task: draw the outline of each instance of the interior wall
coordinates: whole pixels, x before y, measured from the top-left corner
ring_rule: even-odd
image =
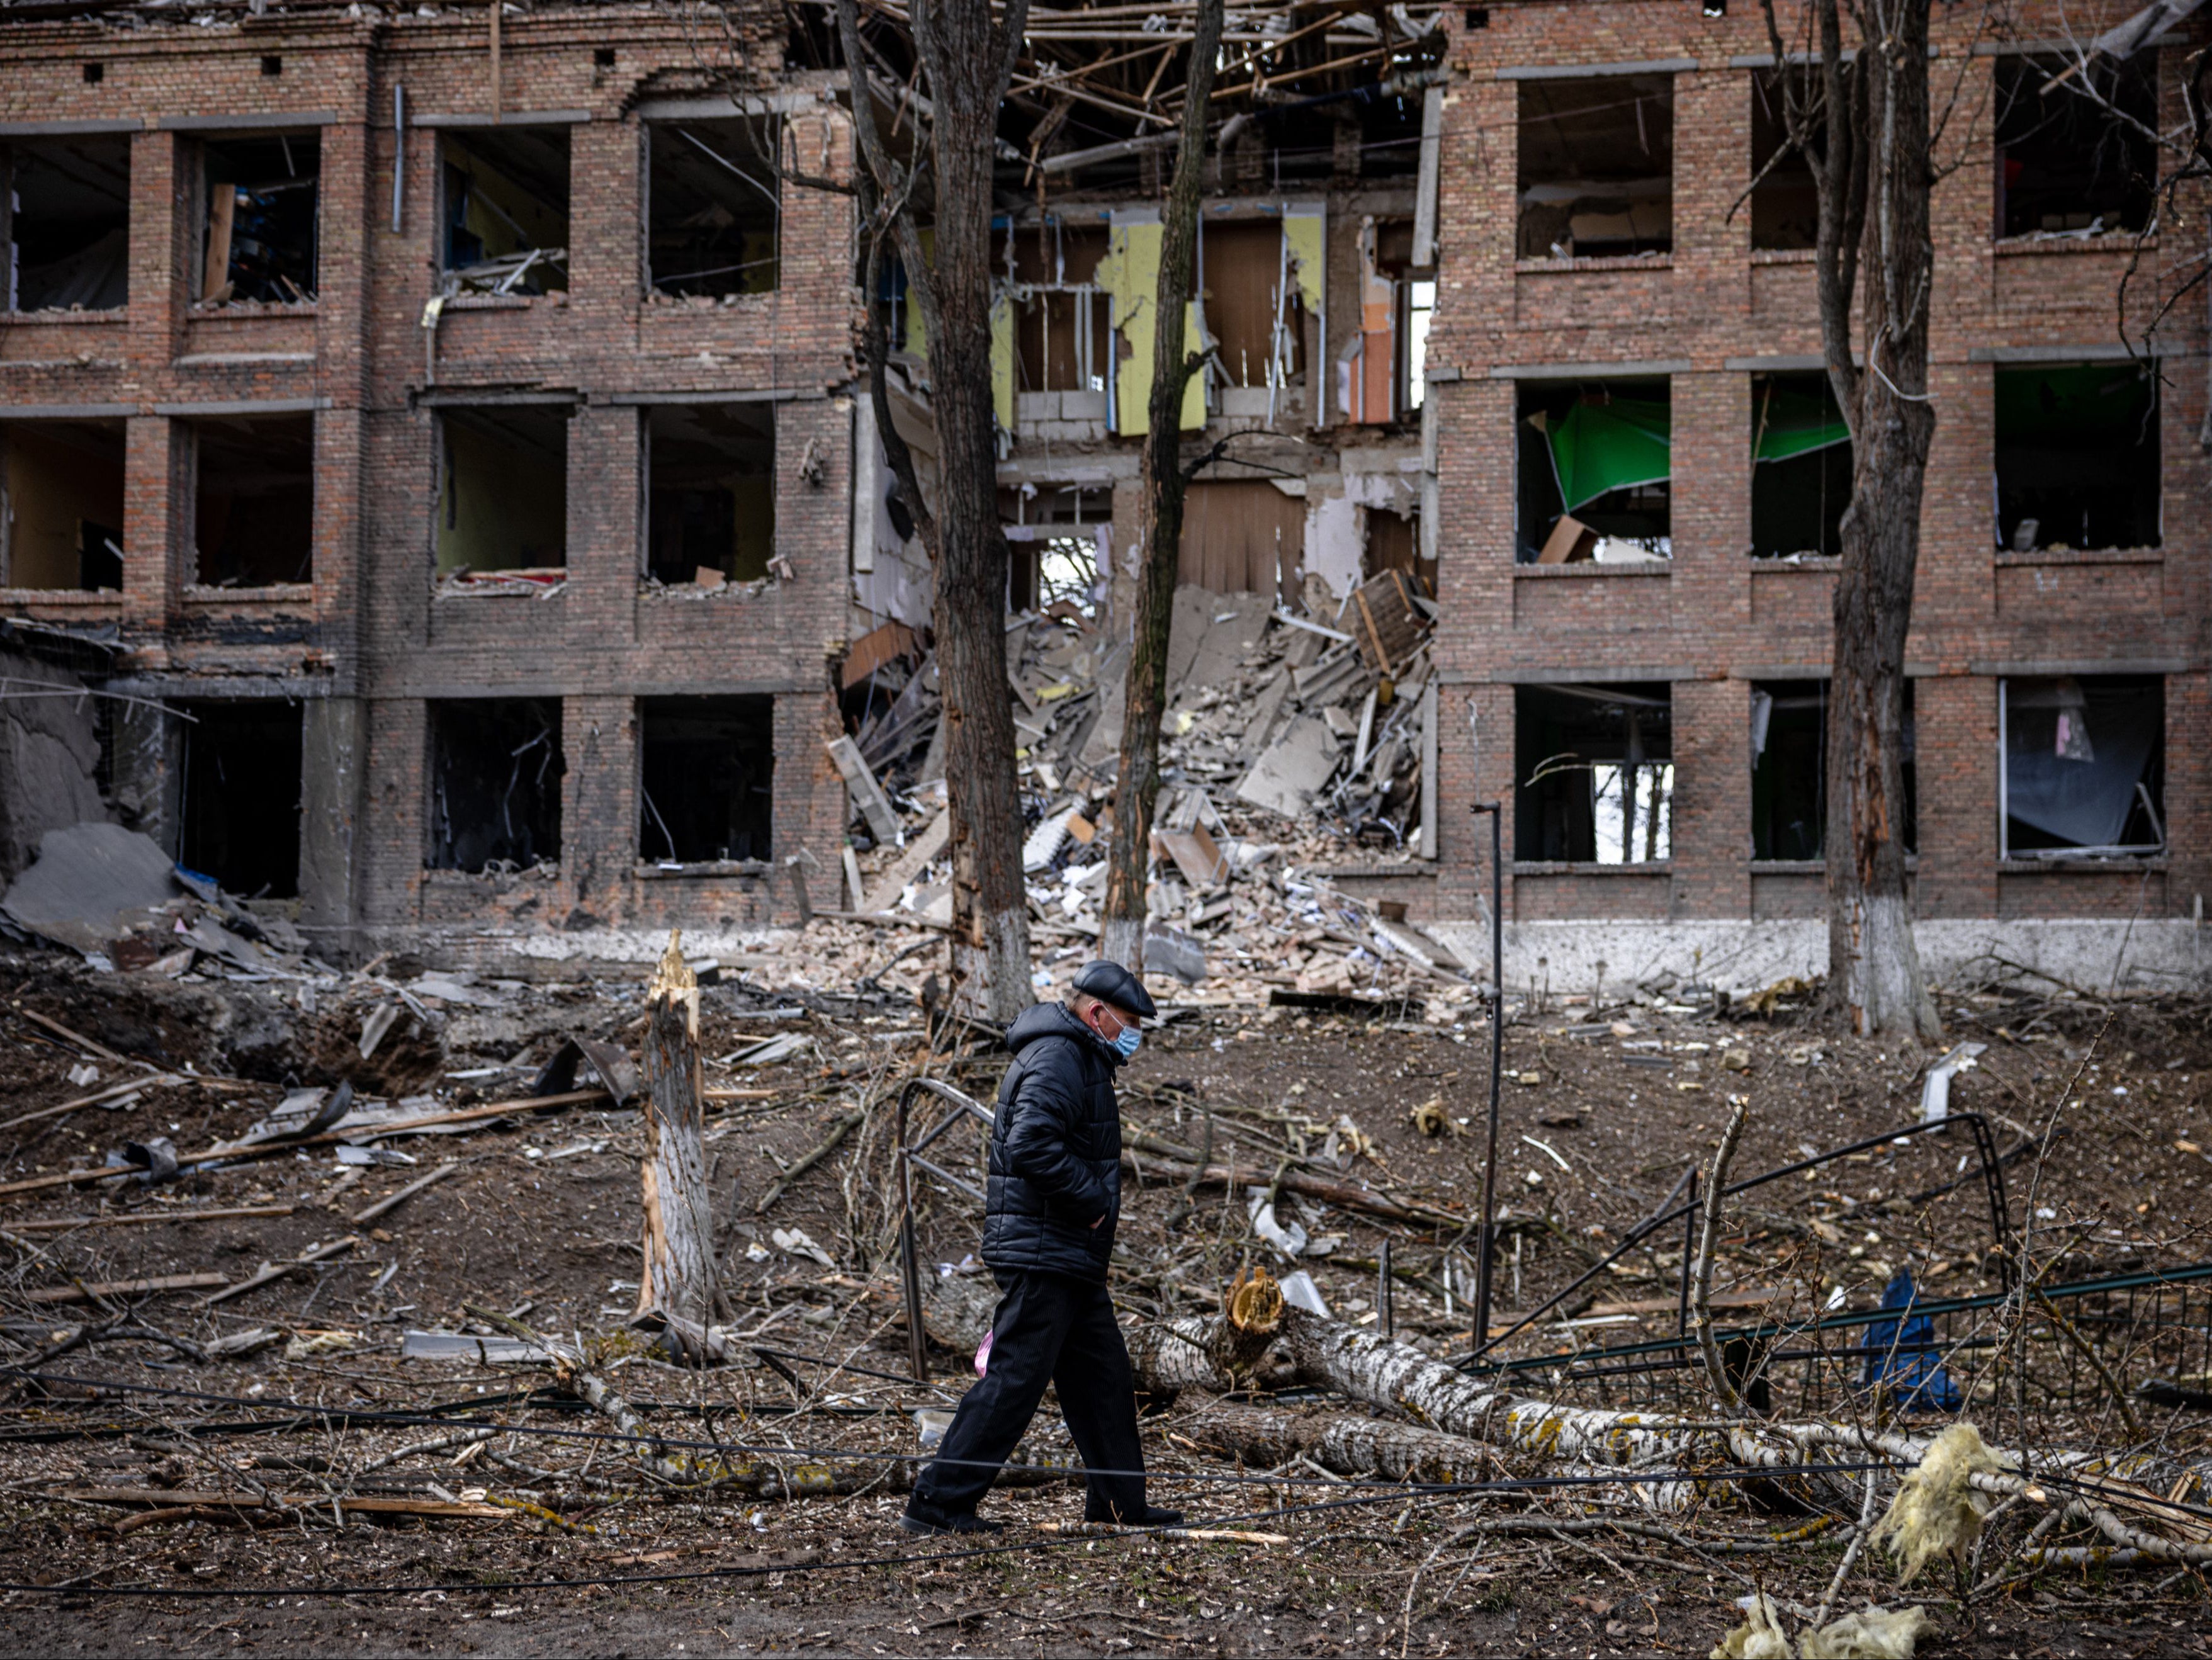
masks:
[[[460,419],[447,417],[440,421],[446,459],[437,511],[436,570],[441,575],[460,569],[491,570],[559,567],[566,564],[566,456],[548,453],[538,447]]]
[[[1,525],[0,586],[32,589],[78,589],[81,580],[81,526],[87,523],[106,529],[120,544],[123,527],[124,469],[120,434],[114,435],[112,454],[103,453],[89,441],[74,441],[41,432],[30,423],[11,423],[0,429],[0,484],[4,484],[4,525]]]
[[[1303,580],[1306,503],[1287,496],[1267,482],[1194,482],[1187,494],[1177,581],[1222,593],[1251,592],[1276,594],[1287,603],[1297,599]]]

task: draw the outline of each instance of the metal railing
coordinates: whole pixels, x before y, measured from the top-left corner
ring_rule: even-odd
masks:
[[[1991,1238],[2004,1286],[2013,1285],[2011,1254],[2004,1249],[2009,1235],[2008,1205],[2002,1165],[1986,1122],[1980,1114],[1961,1113],[1885,1132],[1729,1184],[1723,1192],[1729,1197],[1879,1147],[1905,1143],[1915,1137],[1960,1127],[1972,1135],[1979,1166],[1936,1188],[1907,1196],[1906,1204],[1923,1205],[1980,1177],[1989,1207]],[[1479,1329],[1473,1335],[1476,1347],[1455,1363],[1471,1370],[1485,1355],[1528,1329],[1661,1229],[1677,1219],[1682,1223],[1684,1244],[1678,1290],[1678,1336],[1686,1335],[1695,1236],[1705,1201],[1697,1192],[1701,1173],[1692,1163],[1652,1215],[1630,1231],[1611,1252],[1494,1339]],[[1686,1187],[1689,1198],[1676,1205]]]
[[[972,1183],[921,1155],[947,1131],[970,1116],[981,1122],[987,1136],[995,1123],[994,1113],[960,1091],[935,1079],[918,1078],[908,1081],[900,1091],[896,1105],[896,1137],[902,1213],[900,1237],[902,1282],[908,1329],[909,1363],[915,1380],[926,1384],[929,1380],[918,1251],[915,1235],[912,1171],[917,1166],[932,1177],[983,1204],[987,1195]],[[909,1124],[915,1103],[924,1095],[934,1096],[951,1104],[952,1110],[917,1139],[909,1140]]]
[[[1891,1385],[1893,1403],[1906,1410],[1948,1409],[1989,1396],[2009,1349],[2007,1321],[2018,1293],[2008,1291],[1910,1302],[1900,1307],[1836,1311],[1800,1320],[1764,1320],[1715,1328],[1716,1338],[1742,1389],[1747,1382],[1783,1386],[1788,1408],[1816,1413],[1833,1401]],[[2115,1378],[2132,1375],[2136,1396],[2188,1405],[2212,1364],[2212,1262],[2038,1286],[2026,1310],[2033,1353],[2024,1385],[2034,1406],[2071,1410],[2109,1395]],[[1632,1344],[1493,1361],[1470,1368],[1498,1379],[1541,1379],[1549,1386],[1596,1393],[1601,1404],[1688,1406],[1704,1401],[1703,1362],[1696,1340],[1682,1333]]]

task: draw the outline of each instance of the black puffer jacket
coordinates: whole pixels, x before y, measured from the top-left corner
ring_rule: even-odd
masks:
[[[1121,1130],[1112,1077],[1122,1057],[1061,1005],[1038,1003],[1018,1018],[1006,1034],[1017,1059],[1001,1084],[989,1148],[987,1213],[981,1248],[983,1261],[994,1270],[1043,1270],[1104,1281],[1118,1219]]]

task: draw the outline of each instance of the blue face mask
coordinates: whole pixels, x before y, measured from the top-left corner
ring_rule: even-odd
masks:
[[[1138,1029],[1133,1026],[1123,1028],[1112,1043],[1124,1061],[1133,1057],[1142,1044],[1142,1032]]]

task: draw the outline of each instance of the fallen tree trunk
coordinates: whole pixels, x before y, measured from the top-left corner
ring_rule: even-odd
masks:
[[[1300,1381],[1335,1389],[1356,1401],[1403,1413],[1432,1430],[1535,1458],[1553,1469],[1681,1467],[1703,1462],[1783,1471],[1819,1458],[1857,1456],[1889,1459],[1906,1469],[1918,1467],[1932,1439],[1826,1420],[1757,1423],[1577,1407],[1518,1395],[1435,1361],[1403,1344],[1285,1305],[1264,1274],[1237,1289],[1247,1307],[1240,1321],[1234,1297],[1230,1314],[1171,1322],[1176,1341],[1172,1349],[1142,1341],[1131,1344],[1140,1388],[1206,1386],[1189,1355],[1209,1355],[1224,1343],[1245,1354],[1264,1333],[1276,1338]],[[2178,1564],[2212,1564],[2212,1533],[2191,1518],[2181,1523],[2158,1495],[2185,1468],[2178,1463],[2075,1451],[2045,1460],[2045,1468],[2065,1475],[2066,1519],[2091,1525],[2115,1545]],[[2042,1505],[2054,1501],[2030,1476],[2010,1470],[1974,1475],[1970,1484],[1978,1491]],[[2185,1533],[2179,1540],[2149,1527]]]
[[[1332,1473],[1352,1476],[1374,1476],[1431,1484],[1449,1484],[1477,1480],[1495,1470],[1493,1450],[1463,1438],[1414,1426],[1344,1414],[1303,1415],[1215,1402],[1208,1404],[1181,1432],[1200,1445],[1248,1464],[1273,1468],[1303,1455]]]

